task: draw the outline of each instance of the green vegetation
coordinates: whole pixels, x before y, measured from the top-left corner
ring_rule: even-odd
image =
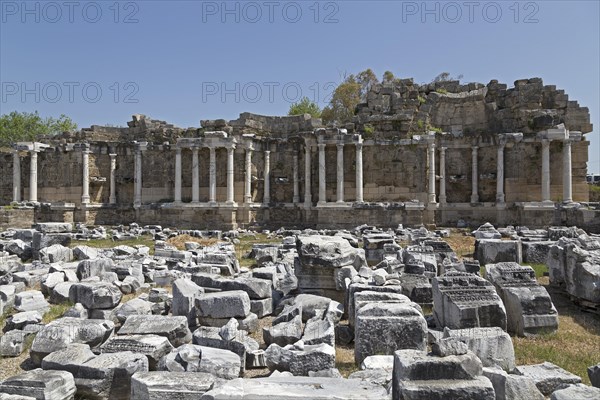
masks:
[[[235,244],[235,251],[241,267],[246,267],[250,268],[256,266],[255,260],[250,258],[245,258],[251,250],[254,244],[267,244],[271,243],[278,244],[282,243],[281,238],[276,237],[272,238],[267,237],[267,235],[262,233],[257,233],[253,236],[249,235],[247,236],[243,236],[239,238],[239,244]]]
[[[365,136],[370,137],[374,134],[375,129],[373,126],[369,124],[365,124],[363,128],[364,130]]]
[[[298,115],[309,114],[315,118],[320,118],[322,113],[322,112],[318,105],[310,100],[308,97],[303,97],[300,101],[291,105],[287,114],[291,116],[294,115]]]
[[[435,91],[440,94],[446,94],[449,92],[446,89],[442,88],[437,88]]]
[[[66,132],[76,131],[77,126],[71,119],[63,114],[57,119],[50,117],[44,119],[36,112],[32,113],[12,111],[14,112],[0,116],[0,146],[7,146],[14,142],[23,141],[33,141],[40,137],[56,135]]]
[[[541,264],[531,263],[529,264],[524,264],[522,265],[527,265],[531,267],[535,272],[535,274],[536,278],[540,278],[544,276],[544,273],[548,273],[548,268],[546,264]]]
[[[63,316],[63,314],[73,306],[73,304],[69,302],[66,303],[51,305],[50,309],[43,315],[42,324],[46,324],[54,320]]]
[[[422,105],[426,102],[426,98],[420,95],[418,96],[419,104]]]

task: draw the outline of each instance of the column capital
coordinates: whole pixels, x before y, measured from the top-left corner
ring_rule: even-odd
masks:
[[[336,147],[339,149],[342,148],[343,150],[344,144],[344,143],[336,143]]]
[[[439,148],[440,152],[441,153],[445,153],[447,149],[447,147],[443,147],[443,146]]]
[[[356,141],[355,146],[357,150],[362,150],[363,148],[363,143],[361,140],[361,142],[357,142]]]
[[[109,157],[112,159],[116,158],[117,156],[117,154],[115,153],[109,153]]]
[[[326,146],[326,144],[324,143],[318,143],[317,145],[320,151],[321,150],[325,150]]]

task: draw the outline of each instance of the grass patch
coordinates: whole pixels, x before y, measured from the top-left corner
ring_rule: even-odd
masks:
[[[336,367],[344,378],[346,378],[351,374],[359,370],[359,367],[356,365],[354,355],[354,346],[343,346],[338,344],[335,348],[336,354]]]
[[[535,272],[535,274],[536,278],[540,278],[544,277],[544,273],[548,273],[549,272],[548,268],[546,264],[541,264],[531,263],[529,264],[524,264],[522,265],[530,266]]]
[[[466,258],[472,258],[473,256],[475,242],[475,238],[470,235],[466,235],[467,230],[451,229],[450,236],[445,238],[440,238],[449,244],[451,248],[455,251],[459,259]]]
[[[193,237],[187,234],[183,234],[169,239],[167,241],[168,244],[175,246],[179,250],[185,250],[185,242],[192,242],[197,243],[203,246],[209,246],[217,244],[219,240],[212,238],[201,238]]]
[[[4,311],[0,316],[0,330],[1,332],[6,323],[6,321],[10,316],[14,314],[14,310],[13,307],[7,307]]]
[[[241,267],[246,267],[251,268],[256,266],[255,260],[247,257],[248,253],[252,250],[253,245],[258,244],[281,244],[282,240],[276,237],[270,238],[265,234],[261,233],[257,233],[253,236],[249,235],[240,237],[239,240],[239,244],[235,244],[235,251]]]
[[[69,302],[64,303],[51,305],[50,309],[43,315],[42,322],[43,324],[47,324],[50,322],[63,316],[63,314],[73,306],[73,304]]]
[[[517,365],[537,364],[546,361],[551,362],[581,377],[586,384],[590,384],[587,372],[587,367],[596,364],[600,358],[600,323],[590,315],[588,321],[578,321],[575,317],[568,315],[559,315],[559,328],[556,333],[541,335],[536,337],[524,338],[512,337]]]

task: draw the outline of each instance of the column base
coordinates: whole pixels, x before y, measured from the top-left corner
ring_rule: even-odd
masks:
[[[84,204],[89,204],[90,202],[90,197],[88,196],[82,196],[81,203]]]
[[[479,198],[477,194],[477,196],[473,196],[472,194],[470,201],[472,203],[479,203]]]
[[[501,210],[505,210],[507,206],[505,202],[501,201],[503,202],[496,202],[496,209]]]
[[[225,204],[226,207],[236,207],[239,205],[236,202],[232,201],[226,201]]]
[[[294,197],[293,199],[293,203],[296,204],[300,202],[300,198],[298,197]]]
[[[317,207],[325,206],[328,203],[325,201],[318,201],[317,203]]]

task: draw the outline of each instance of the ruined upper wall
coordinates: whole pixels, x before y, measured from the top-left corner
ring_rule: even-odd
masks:
[[[365,138],[406,138],[432,130],[448,132],[458,136],[465,136],[512,132],[535,133],[564,123],[567,129],[586,133],[593,131],[588,108],[579,106],[578,101],[570,101],[566,93],[552,85],[544,85],[540,77],[515,81],[513,89],[492,79],[486,86],[480,83],[461,84],[457,81],[442,81],[423,85],[415,84],[412,79],[397,80],[393,83],[376,84],[368,91],[366,102],[357,106],[354,122],[344,126],[350,132],[362,133]],[[202,120],[200,128],[180,128],[166,122],[149,118],[140,114],[133,116],[127,127],[107,127],[95,125],[74,134],[57,138],[69,142],[86,141],[90,142],[129,143],[133,141],[147,141],[155,144],[174,143],[178,137],[199,137],[206,131],[224,131],[231,135],[255,134],[259,137],[285,138],[311,132],[323,125],[322,121],[307,114],[294,116],[266,116],[243,112],[238,119],[227,121],[223,119],[211,120]]]
[[[534,133],[564,123],[567,129],[587,133],[592,131],[588,107],[580,107],[577,101],[570,101],[566,93],[552,85],[544,85],[541,78],[516,80],[512,89],[494,79],[485,85],[479,83],[461,84],[457,81],[436,82],[425,85],[417,85],[410,79],[398,80],[392,84],[378,84],[373,86],[367,96],[367,102],[358,106],[354,124],[350,124],[349,128],[375,135],[384,136],[391,134],[408,135],[422,133],[431,129],[463,135],[512,132]]]

